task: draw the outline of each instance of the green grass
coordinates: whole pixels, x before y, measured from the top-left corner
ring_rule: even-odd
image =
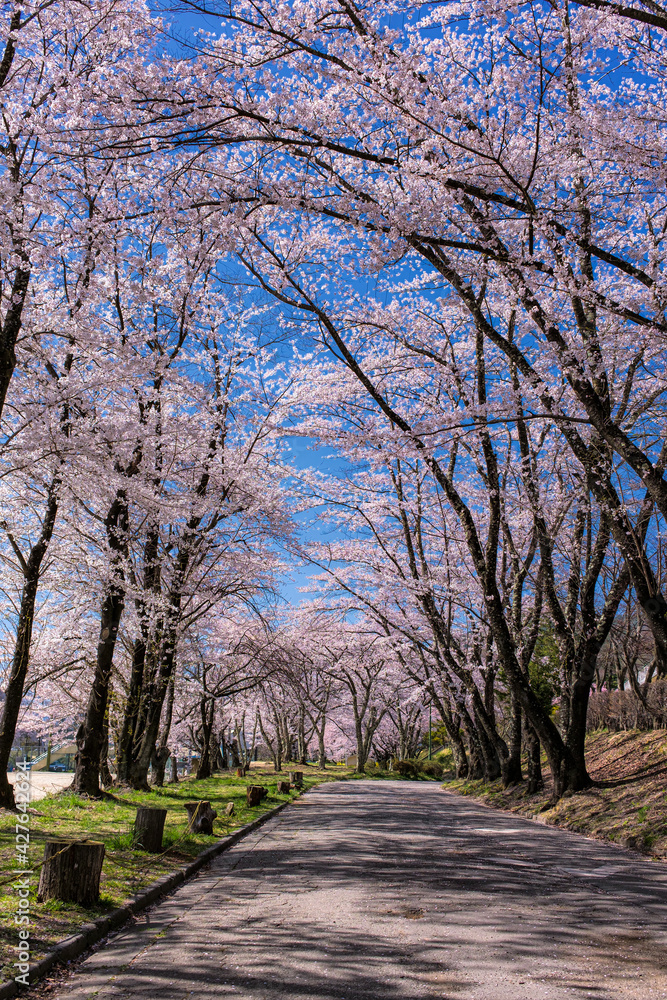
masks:
[[[288,773],[276,774],[268,768],[252,770],[246,779],[219,775],[199,782],[192,778],[145,793],[115,789],[103,800],[89,800],[66,791],[37,801],[31,809],[28,865],[35,870],[42,861],[45,840],[53,838],[90,839],[104,842],[106,848],[101,881],[99,905],[88,909],[57,901],[37,903],[38,872],[31,877],[30,896],[31,923],[30,928],[31,960],[38,959],[59,940],[77,931],[80,925],[116,908],[161,877],[191,860],[207,847],[280,803],[294,798],[295,793],[277,795],[275,783]],[[16,866],[14,851],[16,814],[4,812],[0,814],[0,970],[0,981],[13,976],[17,937],[14,921],[18,897],[12,885],[7,882]],[[163,842],[164,853],[156,856],[133,848],[132,832],[136,810],[140,804],[167,809]],[[188,833],[184,803],[207,798],[218,813],[212,836]],[[305,788],[327,781],[351,777],[350,768],[335,767],[322,771],[315,767],[303,766]],[[266,785],[269,793],[258,807],[248,809],[245,788],[248,783]],[[224,809],[230,801],[234,802],[234,815],[228,820]]]

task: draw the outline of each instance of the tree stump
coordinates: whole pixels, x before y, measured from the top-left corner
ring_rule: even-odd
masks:
[[[293,772],[289,772],[289,779],[291,783],[297,788],[303,788],[303,771],[295,771]]]
[[[282,780],[277,783],[277,794],[287,794],[290,792],[291,788],[290,782]]]
[[[213,832],[213,821],[217,816],[217,812],[211,808],[210,801],[206,800],[201,800],[197,802],[185,803],[185,807],[188,812],[188,827],[191,832],[211,835]]]
[[[166,809],[139,806],[137,812],[134,827],[134,845],[148,852],[157,853],[161,851],[164,825],[167,813]]]
[[[254,785],[250,785],[246,787],[247,801],[247,807],[253,807],[258,806],[263,798],[268,794],[267,790],[264,786]]]
[[[238,767],[236,770],[236,776],[242,778],[244,778],[246,774],[246,769],[243,767]]]
[[[225,813],[227,817],[231,817],[234,813],[235,809],[235,805],[233,801],[227,803],[225,809]]]
[[[45,845],[44,856],[44,863],[41,869],[38,891],[38,898],[40,902],[52,899],[75,903],[85,907],[93,906],[98,902],[101,871],[105,852],[105,845],[99,842],[83,841],[48,840]]]

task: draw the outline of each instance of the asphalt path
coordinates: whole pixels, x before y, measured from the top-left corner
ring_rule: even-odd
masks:
[[[41,771],[27,772],[30,783],[30,802],[41,800],[51,794],[59,792],[71,784],[74,776],[73,772],[49,772]],[[20,771],[13,771],[8,774],[9,783],[15,784],[24,774]]]
[[[629,851],[495,811],[445,792],[436,783],[358,781],[318,786],[222,856],[207,869],[86,960],[58,995],[58,1000],[174,1000],[192,996],[204,1000],[433,1000],[568,1000],[578,998],[655,1000],[667,997],[667,865],[648,861]]]

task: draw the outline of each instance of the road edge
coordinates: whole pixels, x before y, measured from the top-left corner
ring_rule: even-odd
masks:
[[[579,830],[574,830],[551,821],[539,814],[532,816],[501,806],[493,805],[481,798],[448,789],[445,785],[441,784],[440,788],[446,794],[464,801],[470,801],[493,812],[500,813],[541,826],[547,829],[559,831],[575,837],[580,837],[596,843],[605,845],[626,853],[635,859],[639,859],[650,864],[667,865],[667,857],[653,856],[628,844],[620,843],[603,836],[597,836],[590,832]]]
[[[107,915],[83,925],[79,932],[61,940],[37,962],[30,964],[28,972],[29,988],[51,970],[54,965],[70,961],[78,957],[112,931],[117,930],[153,903],[171,892],[197,874],[202,867],[282,811],[304,793],[300,792],[297,796],[276,806],[203,851],[190,863],[161,878],[134,896],[131,901]],[[8,1000],[20,994],[23,988],[14,980],[0,981],[0,1000]]]

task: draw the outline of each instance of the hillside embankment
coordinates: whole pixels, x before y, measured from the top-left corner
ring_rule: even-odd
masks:
[[[667,859],[667,730],[643,731],[632,730],[620,732],[597,731],[588,736],[586,753],[589,772],[595,783],[590,789],[575,794],[567,793],[557,804],[552,804],[552,785],[545,766],[545,790],[528,796],[524,785],[503,790],[499,782],[489,784],[479,781],[449,780],[443,785],[443,789],[466,795],[493,807],[517,813],[582,834],[632,848],[656,859]]]

